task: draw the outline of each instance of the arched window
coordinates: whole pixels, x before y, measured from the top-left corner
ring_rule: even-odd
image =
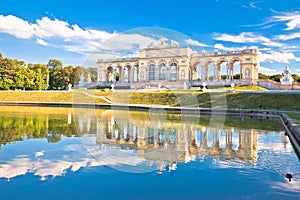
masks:
[[[245,74],[246,78],[250,78],[250,69],[248,67],[245,71]]]
[[[165,80],[166,78],[166,64],[165,63],[161,63],[159,66],[159,80]]]
[[[107,82],[113,82],[113,71],[114,73],[113,67],[109,66],[106,71],[106,78]]]
[[[152,62],[150,65],[149,63],[148,70],[148,80],[150,81],[155,80],[155,66]]]
[[[173,63],[170,64],[170,80],[172,81],[177,80],[177,64],[173,62]]]

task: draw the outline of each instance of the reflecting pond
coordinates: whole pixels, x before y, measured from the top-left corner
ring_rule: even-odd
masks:
[[[10,107],[1,106],[0,111],[0,189],[1,199],[143,199],[233,199],[297,199],[300,195],[300,163],[279,120],[262,118],[249,118],[214,116],[203,116],[172,114],[161,112],[147,112],[70,108],[30,107]],[[286,173],[292,174],[293,178],[289,181],[286,177]]]

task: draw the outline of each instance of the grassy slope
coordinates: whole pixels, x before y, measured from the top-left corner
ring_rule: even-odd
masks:
[[[213,93],[191,92],[177,91],[155,92],[105,92],[98,90],[97,91],[91,90],[86,91],[72,92],[21,92],[10,91],[4,92],[0,92],[0,101],[39,102],[51,102],[70,103],[74,102],[79,103],[108,103],[98,97],[101,96],[111,100],[116,103],[127,103],[136,104],[157,105],[182,106],[195,106],[199,105],[203,107],[224,108],[222,107],[233,108],[260,109],[261,104],[262,109],[275,110],[300,111],[300,94],[278,94],[256,93],[241,93],[237,92],[227,93]],[[86,95],[87,91],[91,96]]]
[[[299,98],[300,100],[300,94],[279,94],[257,93],[241,93],[237,92],[227,93],[208,93],[184,91],[145,92],[134,92],[130,91],[122,92],[113,92],[109,91],[105,92],[98,90],[82,90],[84,91],[60,92],[39,92],[35,91],[31,92],[15,91],[4,91],[0,92],[0,102],[10,102],[14,101],[27,102],[48,102],[71,103],[91,103],[106,104],[108,103],[99,97],[101,96],[111,100],[115,103],[158,105],[181,106],[193,106],[220,108],[243,109],[260,109],[260,104],[262,109],[271,110],[296,111],[287,113],[299,123],[300,119],[300,114],[298,114],[300,107]],[[86,95],[87,91],[91,96]]]
[[[74,103],[72,102],[81,103],[104,103],[106,102],[101,99],[96,98],[92,98],[88,96],[81,93],[76,92],[58,91],[53,92],[49,91],[40,91],[42,92],[36,91],[25,91],[27,92],[19,91],[1,91],[0,94],[0,102],[47,102],[68,103]],[[97,92],[99,96],[100,95],[103,96],[107,96],[108,92]],[[92,95],[96,92],[93,91],[89,91]]]
[[[300,112],[287,112],[286,114],[291,118],[297,123],[300,124]]]

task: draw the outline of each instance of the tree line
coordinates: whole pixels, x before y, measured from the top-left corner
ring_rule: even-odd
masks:
[[[77,129],[74,120],[71,124],[67,124],[64,115],[56,115],[55,119],[50,117],[46,115],[40,115],[34,116],[34,115],[26,117],[22,116],[12,117],[10,116],[0,115],[0,149],[2,145],[3,145],[17,141],[22,141],[26,139],[39,139],[46,138],[49,143],[57,142],[61,140],[62,136],[71,137],[79,137],[88,132],[85,131],[81,131]],[[96,126],[92,122],[90,129],[91,133],[96,131]]]
[[[268,79],[278,82],[280,82],[280,80],[283,76],[283,74],[268,75],[260,73],[259,74],[259,79]],[[300,82],[300,76],[296,74],[292,74],[292,76],[294,80],[294,82]]]
[[[82,66],[71,66],[71,65],[63,67],[62,61],[55,59],[49,60],[47,64],[33,64],[31,63],[27,64],[23,61],[15,59],[7,58],[3,57],[0,52],[0,90],[63,90],[67,89],[68,85],[70,84],[73,86],[78,86],[80,80],[82,75],[84,77],[84,81],[88,80],[89,74],[92,82],[97,82],[97,67],[90,67],[86,68]]]

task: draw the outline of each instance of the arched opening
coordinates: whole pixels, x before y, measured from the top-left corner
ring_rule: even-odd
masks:
[[[196,80],[200,80],[199,81],[203,79],[201,79],[202,73],[202,63],[198,63],[195,68],[196,74],[195,72],[196,78],[195,76]]]
[[[129,82],[127,83],[131,82],[131,77],[130,79],[131,75],[131,66],[128,65],[124,67],[124,71],[123,75],[124,77],[123,78],[124,82]]]
[[[159,80],[166,80],[166,64],[165,63],[161,63],[159,66]]]
[[[216,77],[217,81],[219,81],[226,80],[227,78],[227,71],[228,61],[224,59],[221,59],[217,61],[216,68]]]
[[[148,65],[148,81],[152,81],[155,80],[155,64],[151,63]]]
[[[215,78],[215,65],[213,61],[210,60],[206,62],[202,67],[202,80],[205,81],[213,81]]]
[[[210,81],[214,81],[216,79],[215,68],[215,64],[212,62],[208,64],[208,73],[207,71],[208,75],[208,80]]]
[[[106,71],[106,81],[109,82],[113,82],[114,71],[112,66],[109,66]]]
[[[189,73],[189,79],[195,81],[200,81],[201,79],[201,67],[202,67],[200,62],[198,61],[196,62],[194,62],[191,67]]]
[[[116,82],[117,82],[121,81],[123,77],[122,76],[122,68],[123,67],[120,66],[116,67],[115,78]]]
[[[178,76],[177,64],[174,62],[173,61],[170,65],[170,81],[176,81]]]
[[[250,78],[250,74],[251,72],[249,68],[246,68],[245,73],[245,78]]]
[[[231,80],[235,79],[239,79],[243,78],[241,76],[241,60],[238,58],[234,58],[230,61],[229,70],[229,79]]]

